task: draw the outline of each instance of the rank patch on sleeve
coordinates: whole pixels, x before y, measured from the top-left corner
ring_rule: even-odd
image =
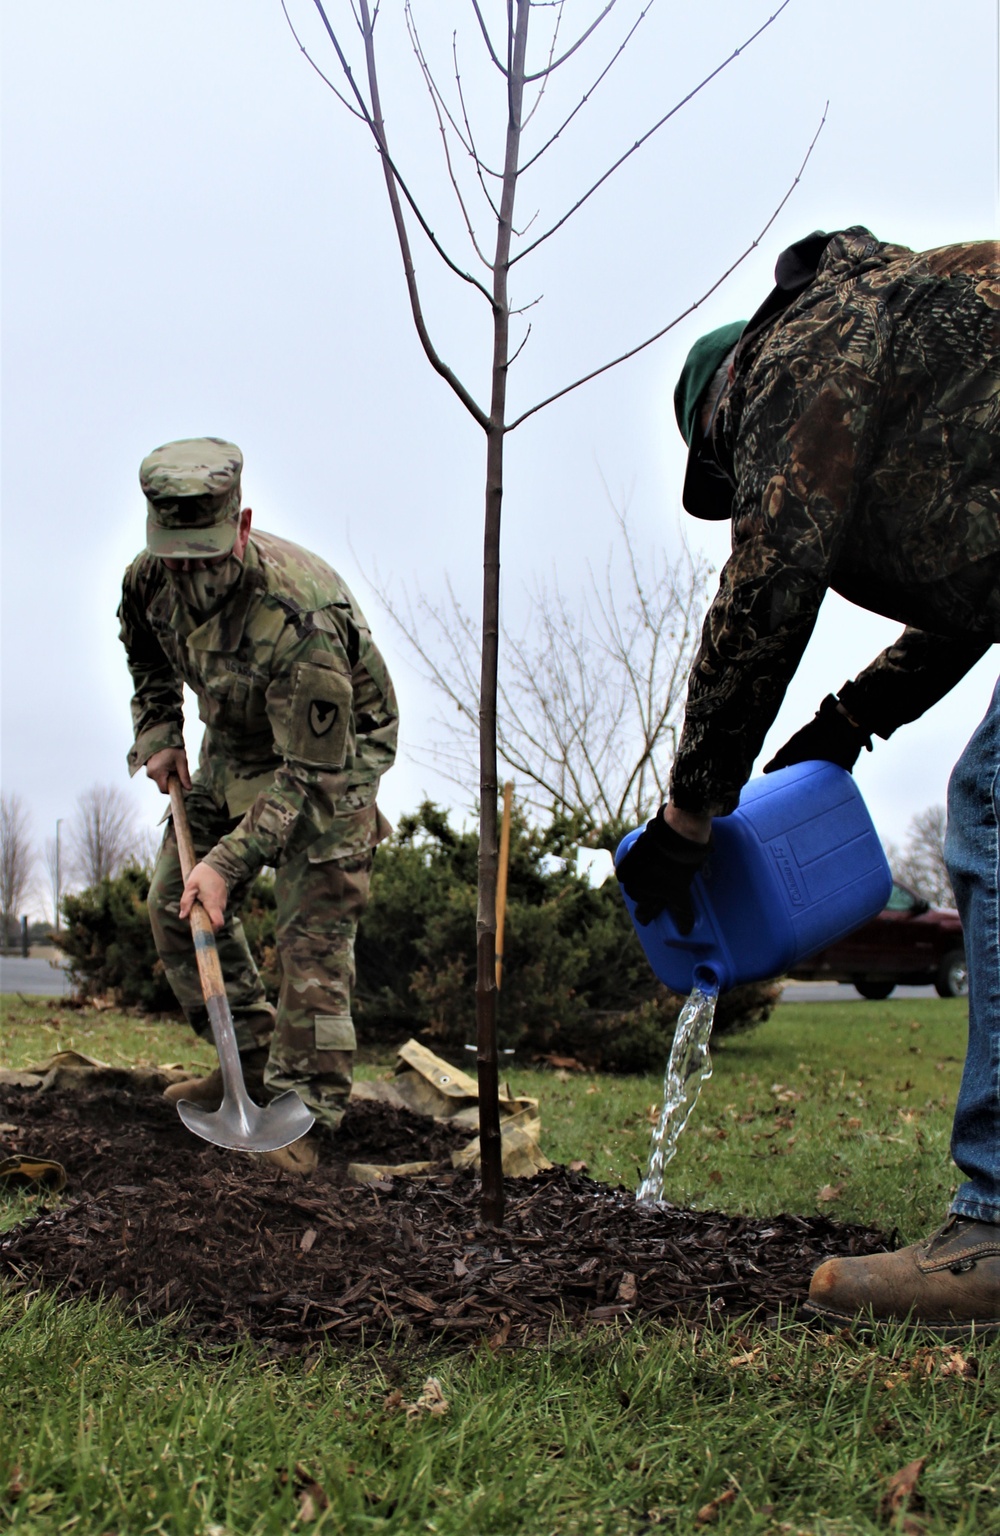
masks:
[[[323,699],[313,699],[310,704],[308,712],[308,720],[310,728],[316,737],[323,736],[333,728],[336,723],[339,713],[339,705]]]
[[[337,770],[344,766],[352,715],[353,690],[350,676],[334,668],[303,661],[295,669],[293,676],[287,751],[289,756],[308,765]]]

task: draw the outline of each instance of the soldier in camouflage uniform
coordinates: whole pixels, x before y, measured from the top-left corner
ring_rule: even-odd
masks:
[[[251,512],[241,501],[242,454],[235,445],[210,437],[166,444],[143,460],[139,477],[147,502],[147,547],[126,570],[118,619],[134,686],[131,774],[143,767],[164,793],[174,772],[184,788],[197,865],[184,885],[173,827],[168,827],[152,879],[148,904],[155,940],[171,986],[196,1032],[209,1034],[188,920],[193,900],[200,899],[211,916],[248,1086],[267,1095],[294,1088],[322,1122],[336,1128],[350,1090],[355,1040],[351,1009],[355,927],[367,901],[374,846],[389,830],[375,803],[379,779],[394,761],[398,712],[391,680],[356,601],[341,578],[317,556],[270,534],[250,530]],[[276,869],[276,939],[283,974],[277,1012],[269,1004],[236,913],[251,881],[265,865]],[[190,776],[183,745],[182,685],[194,691],[205,728],[197,772]],[[221,1103],[219,1071],[168,1090],[169,1097]],[[271,1156],[293,1168],[313,1165],[313,1145]]]
[[[674,395],[678,421],[689,448],[683,505],[697,517],[732,519],[732,553],[708,613],[689,683],[685,725],[673,768],[670,797],[620,863],[617,873],[647,922],[666,906],[684,933],[692,926],[690,882],[708,854],[711,816],[732,811],[808,641],[826,590],[905,624],[902,634],[780,750],[763,771],[818,757],[851,769],[873,733],[884,738],[940,700],[1000,637],[1000,252],[997,242],[972,243],[919,253],[883,242],[859,227],[805,238],[778,258],[775,288],[750,322],[720,328],[693,346]],[[952,1155],[965,1175],[945,1224],[933,1237],[889,1256],[827,1261],[812,1279],[811,1308],[832,1318],[910,1316],[944,1330],[1000,1329],[1000,809],[1000,684],[988,713],[951,776],[946,854],[965,930],[970,976],[970,1036],[952,1140]]]

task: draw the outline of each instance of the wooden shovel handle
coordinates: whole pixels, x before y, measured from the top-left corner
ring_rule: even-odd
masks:
[[[196,900],[189,917],[195,944],[195,952],[203,994],[207,1003],[210,997],[225,997],[225,988],[211,921],[201,902]],[[178,846],[182,876],[186,882],[197,861],[185,807],[182,787],[176,775],[171,775],[168,782],[175,834]]]
[[[170,774],[168,785],[175,834],[178,845],[182,876],[186,882],[197,860],[195,854],[185,807],[183,790],[178,777]]]

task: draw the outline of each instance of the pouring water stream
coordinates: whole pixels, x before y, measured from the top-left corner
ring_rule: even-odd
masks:
[[[717,986],[707,981],[696,984],[680,1012],[665,1073],[662,1109],[653,1132],[647,1172],[636,1193],[636,1201],[644,1203],[656,1203],[662,1199],[665,1170],[676,1151],[677,1143],[693,1111],[703,1084],[711,1076],[712,1068],[709,1045],[718,995]]]

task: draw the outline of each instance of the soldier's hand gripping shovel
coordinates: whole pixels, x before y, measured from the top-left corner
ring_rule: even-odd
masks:
[[[249,1099],[243,1077],[236,1038],[211,922],[203,906],[196,900],[191,911],[190,921],[201,985],[218,1054],[223,1086],[223,1099],[220,1108],[212,1112],[184,1099],[176,1103],[179,1116],[190,1131],[213,1144],[240,1150],[262,1152],[277,1150],[303,1137],[314,1122],[314,1117],[294,1091],[287,1091],[262,1108]],[[168,784],[183,877],[186,881],[196,861],[180,782],[174,775]]]

